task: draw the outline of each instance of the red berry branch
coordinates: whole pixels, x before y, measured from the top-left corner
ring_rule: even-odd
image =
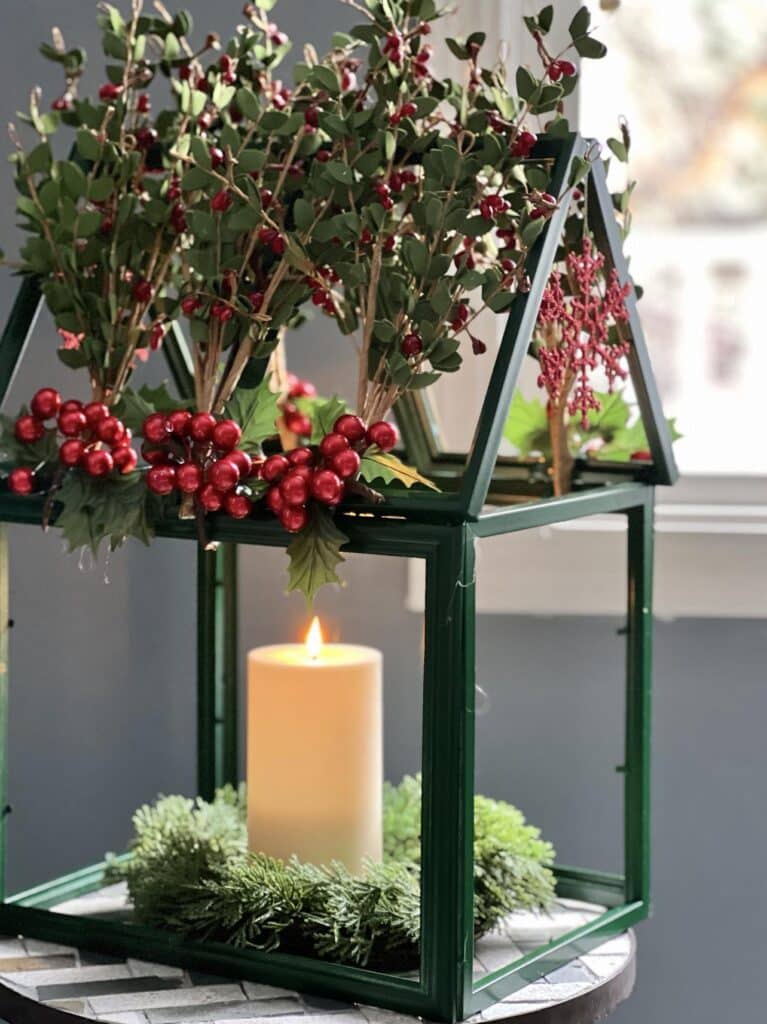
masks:
[[[620,336],[618,327],[629,319],[625,301],[630,291],[630,285],[621,285],[614,269],[604,278],[605,256],[594,249],[590,238],[584,238],[580,253],[572,251],[566,255],[564,275],[558,268],[552,275],[543,296],[538,318],[537,353],[540,369],[538,384],[548,393],[548,412],[553,455],[554,494],[560,495],[569,491],[573,460],[568,448],[566,416],[579,416],[584,427],[588,426],[589,411],[598,411],[601,407],[596,395],[592,375],[598,370],[604,372],[611,393],[616,381],[627,378],[625,359],[631,344]],[[611,327],[615,328],[616,337],[611,337]]]

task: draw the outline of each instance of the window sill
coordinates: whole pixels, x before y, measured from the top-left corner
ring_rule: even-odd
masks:
[[[655,614],[660,618],[767,618],[767,477],[710,477],[686,477],[672,490],[659,489],[656,523]],[[477,561],[477,610],[485,614],[572,615],[621,615],[625,613],[625,521],[619,517],[601,515],[480,543]],[[422,566],[413,564],[408,583],[408,606],[414,610],[423,608],[424,580]]]

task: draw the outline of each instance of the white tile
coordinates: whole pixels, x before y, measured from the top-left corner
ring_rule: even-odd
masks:
[[[243,982],[243,987],[249,1000],[273,999],[283,997],[287,997],[298,998],[299,994],[297,992],[265,984],[249,982]]]
[[[150,1024],[206,1024],[223,1020],[241,1023],[245,1021],[269,1021],[289,1019],[295,1024],[297,1020],[303,1021],[302,1007],[298,1000],[282,1000],[247,1002],[235,1004],[226,1004],[218,1003],[201,1006],[173,1007],[146,1011]]]
[[[63,955],[66,954],[77,956],[77,950],[72,947],[31,939],[25,939],[24,942],[27,951],[30,955],[37,956]]]
[[[108,1017],[99,1018],[100,1021],[107,1022],[107,1024],[147,1024],[147,1018],[143,1013],[137,1012],[129,1012],[125,1013],[120,1013],[112,1014]]]
[[[512,962],[519,959],[523,954],[508,935],[500,931],[495,931],[486,935],[475,943],[475,955],[489,973],[506,966]]]
[[[127,963],[132,975],[137,977],[152,976],[166,978],[182,977],[184,973],[183,969],[169,965],[128,958]]]
[[[294,1015],[278,1016],[269,1018],[269,1024],[360,1024],[364,1024],[365,1018],[359,1013],[351,1011],[343,1012],[338,1011],[324,1014],[298,1016]],[[214,1018],[214,1024],[259,1024],[264,1018],[257,1015],[252,1017],[236,1018],[221,1016]],[[408,1020],[413,1024],[414,1018],[410,1017]]]
[[[122,1011],[187,1006],[199,1006],[209,1003],[235,1003],[245,1001],[245,995],[240,985],[236,984],[215,985],[172,989],[156,991],[137,992],[88,997],[95,1013],[104,1015],[112,1011]]]
[[[589,952],[588,956],[620,956],[625,958],[630,956],[632,948],[632,941],[629,932],[612,939],[593,949]]]
[[[9,972],[0,976],[3,980],[24,985],[32,983],[35,988],[50,985],[60,985],[125,979],[131,977],[128,967],[123,964],[109,964],[46,970]]]
[[[516,1003],[514,1004],[505,1004],[505,1016],[510,1018],[524,1014],[539,1011],[541,1008],[541,1004],[537,1003]]]
[[[9,958],[13,958],[27,955],[20,939],[7,938],[3,937],[0,941],[0,959]]]
[[[610,955],[589,955],[580,956],[580,961],[601,980],[610,978],[626,966],[627,958],[625,957]]]
[[[382,1008],[364,1005],[360,1005],[359,1009],[367,1021],[371,1024],[413,1024],[414,1018],[397,1012]]]

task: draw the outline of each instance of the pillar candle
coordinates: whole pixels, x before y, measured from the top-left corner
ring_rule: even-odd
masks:
[[[356,875],[361,872],[364,859],[382,860],[382,656],[379,650],[360,646],[321,643],[316,619],[307,643],[266,646],[248,652],[248,724],[247,751],[248,835],[250,849],[283,859],[295,855],[303,861],[322,865],[338,860]]]

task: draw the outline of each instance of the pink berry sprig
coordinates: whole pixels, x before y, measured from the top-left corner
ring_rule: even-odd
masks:
[[[242,429],[233,419],[218,418],[209,412],[191,412],[187,410],[175,410],[168,412],[156,412],[146,418],[142,428],[143,443],[141,454],[150,467],[145,478],[148,489],[156,495],[166,496],[176,492],[192,499],[203,512],[217,512],[223,510],[234,519],[246,519],[253,511],[253,502],[248,491],[247,481],[259,478],[262,459],[253,457],[238,447],[242,438]]]
[[[352,491],[359,476],[363,456],[369,448],[375,447],[385,452],[391,451],[397,443],[397,432],[389,422],[381,421],[367,427],[360,418],[352,414],[344,414],[337,419],[331,432],[316,446],[303,446],[284,454],[275,454],[265,460],[260,474],[269,487],[264,498],[267,508],[277,516],[284,529],[292,533],[301,532],[310,524],[312,505],[333,509]]]
[[[309,438],[314,430],[311,418],[297,407],[296,401],[303,398],[313,398],[317,396],[317,389],[313,383],[307,380],[299,378],[293,374],[288,374],[288,389],[286,397],[280,402],[280,406],[286,427],[288,431],[300,438]]]
[[[19,444],[30,445],[37,443],[48,433],[54,433],[60,439],[58,453],[60,467],[64,470],[79,468],[91,477],[98,479],[108,477],[114,472],[123,475],[133,472],[139,459],[131,445],[131,433],[104,403],[94,401],[87,404],[75,399],[63,401],[59,391],[50,387],[43,387],[36,392],[30,403],[30,412],[20,415],[15,423],[14,434]],[[30,494],[36,488],[35,472],[27,467],[17,467],[9,473],[8,484],[11,491],[18,494]]]

